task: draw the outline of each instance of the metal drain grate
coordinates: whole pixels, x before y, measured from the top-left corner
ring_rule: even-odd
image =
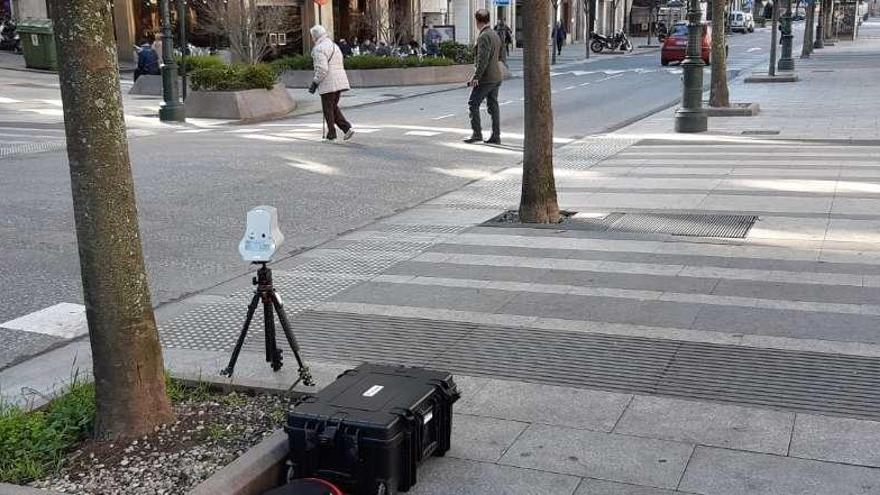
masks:
[[[755,135],[759,136],[770,135],[779,135],[781,131],[777,130],[745,130],[741,132],[741,135]]]
[[[520,328],[423,319],[308,311],[296,316],[293,325],[306,353],[326,359],[367,360],[449,369],[455,373],[486,376],[557,385],[666,396],[808,412],[880,419],[880,359],[826,354],[644,338]]]
[[[667,234],[677,236],[727,238],[744,238],[757,220],[757,216],[747,215],[702,214],[626,213],[608,227],[607,231],[635,233],[644,233]]]
[[[525,227],[631,233],[640,234],[663,234],[675,236],[723,238],[744,238],[759,217],[752,215],[710,214],[631,213],[613,212],[601,217],[585,217],[577,214],[564,218],[560,223],[541,225],[520,223],[516,210],[510,210],[482,224],[483,226],[521,228]]]

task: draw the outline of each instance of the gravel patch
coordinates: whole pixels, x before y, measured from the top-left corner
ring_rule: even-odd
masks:
[[[112,443],[86,440],[67,456],[61,469],[53,476],[32,482],[30,486],[63,492],[90,495],[182,495],[248,450],[281,426],[290,399],[271,395],[250,395],[233,393],[226,395],[214,395],[181,401],[174,406],[177,419],[175,423],[156,428],[154,433],[135,440]]]

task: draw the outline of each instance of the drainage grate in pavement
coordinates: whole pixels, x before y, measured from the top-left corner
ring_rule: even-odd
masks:
[[[741,135],[756,135],[760,136],[765,135],[779,135],[781,131],[777,130],[745,130],[741,132]]]
[[[523,227],[632,233],[639,234],[661,234],[690,237],[733,238],[744,238],[759,217],[752,215],[714,214],[631,213],[613,212],[603,216],[583,216],[567,212],[560,223],[543,225],[519,223],[518,214],[515,210],[510,210],[482,224],[482,226],[523,228]]]
[[[815,73],[830,73],[837,72],[833,69],[815,69],[811,71]]]
[[[608,227],[607,231],[635,233],[648,233],[667,234],[677,236],[727,238],[744,238],[757,220],[757,215],[703,214],[625,213]]]
[[[817,413],[880,419],[880,359],[817,353],[597,334],[592,334],[422,319],[308,311],[298,315],[292,323],[306,353],[311,356],[352,361],[368,360],[401,364],[412,364],[445,369],[461,374],[494,377],[547,384],[666,396]]]

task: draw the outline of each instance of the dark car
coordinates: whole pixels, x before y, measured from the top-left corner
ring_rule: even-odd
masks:
[[[673,25],[661,49],[661,65],[666,66],[673,62],[681,62],[685,59],[688,35],[688,25],[684,22],[680,22]],[[711,64],[711,35],[712,29],[710,23],[703,23],[701,50],[701,58],[706,65]]]

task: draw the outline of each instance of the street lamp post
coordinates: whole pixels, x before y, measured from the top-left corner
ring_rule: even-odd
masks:
[[[792,56],[793,48],[792,19],[792,0],[785,0],[785,11],[782,17],[782,47],[781,56],[778,63],[778,69],[781,71],[793,71],[796,67]]]
[[[703,82],[703,72],[704,64],[701,53],[702,27],[701,23],[702,13],[700,7],[699,0],[688,0],[688,9],[687,13],[688,25],[688,37],[685,60],[681,64],[683,68],[683,90],[682,105],[675,113],[675,131],[682,133],[705,132],[708,127],[707,113],[702,106]]]
[[[181,93],[181,100],[185,106],[187,94],[187,50],[188,46],[186,28],[186,19],[187,15],[186,4],[186,0],[177,0],[178,21],[179,31],[179,37],[181,48],[181,61],[182,61],[180,69]]]
[[[827,1],[822,1],[819,5],[819,15],[815,32],[814,49],[824,49],[824,29],[825,19],[826,5]]]
[[[178,96],[177,66],[173,56],[173,40],[170,17],[170,0],[160,0],[160,4],[162,20],[162,67],[163,97],[164,101],[160,104],[159,117],[161,121],[172,121],[181,122],[185,120],[185,108]]]

